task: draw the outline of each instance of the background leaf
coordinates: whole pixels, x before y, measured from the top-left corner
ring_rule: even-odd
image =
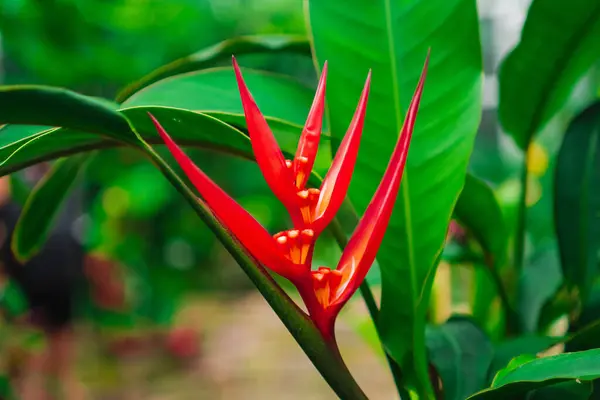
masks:
[[[442,381],[443,395],[444,400],[462,400],[486,386],[487,382],[486,372],[492,360],[494,351],[493,347],[483,331],[468,318],[460,317],[454,317],[442,325],[429,327],[426,331],[426,339],[430,362],[434,365]]]
[[[589,381],[600,378],[600,365],[597,360],[600,355],[600,349],[586,351],[560,354],[559,355],[535,359],[516,366],[510,366],[499,372],[490,388],[484,390],[468,398],[470,399],[504,399],[536,389],[571,380]]]
[[[310,46],[305,36],[281,34],[277,35],[258,35],[235,37],[210,46],[188,56],[181,58],[163,66],[124,88],[117,96],[117,101],[122,102],[141,89],[151,84],[167,77],[188,72],[195,71],[213,66],[216,62],[231,58],[231,55],[239,55],[256,53],[265,54],[298,53],[302,55],[311,56]]]
[[[572,121],[567,130],[557,157],[554,190],[554,204],[555,222],[564,279],[570,284],[577,286],[582,300],[588,296],[598,270],[598,256],[600,249],[600,132],[600,102],[596,102],[587,108]]]
[[[562,341],[563,338],[545,336],[529,335],[525,335],[516,338],[507,340],[495,346],[494,356],[488,374],[488,378],[491,382],[496,374],[496,373],[507,366],[512,359],[518,356],[525,354],[535,355]]]
[[[593,391],[593,387],[592,382],[584,382],[571,381],[557,384],[538,389],[529,394],[526,400],[562,400],[566,399],[573,400],[580,400],[589,399]]]
[[[502,211],[493,191],[487,183],[471,174],[467,174],[465,184],[456,204],[454,211],[454,215],[461,225],[469,230],[486,251],[502,262],[506,256],[508,232]]]
[[[349,196],[360,215],[364,211],[377,187],[401,128],[405,112],[416,87],[428,49],[431,48],[431,61],[397,205],[378,255],[383,284],[379,326],[387,349],[402,366],[407,374],[417,370],[421,386],[429,386],[423,338],[425,317],[416,312],[420,298],[427,305],[429,288],[423,288],[427,275],[436,275],[431,269],[442,247],[451,213],[464,182],[467,164],[480,118],[482,69],[476,3],[471,0],[436,1],[414,0],[407,2],[332,1],[310,1],[307,8],[317,62],[320,67],[328,59],[329,75],[327,85],[328,113],[332,137],[343,137],[353,114],[369,68],[373,73],[371,91],[362,142]]]
[[[89,158],[89,155],[77,155],[56,161],[49,172],[37,184],[29,196],[21,213],[11,240],[11,247],[15,256],[23,264],[40,250],[64,201],[68,197],[71,188],[74,184],[79,173]]]
[[[564,2],[559,0],[533,0],[530,6],[519,43],[504,60],[499,73],[499,118],[505,130],[509,132],[520,147],[526,149],[533,136],[566,102],[576,83],[598,58],[598,48],[600,48],[600,3],[595,0],[575,0],[566,7]]]

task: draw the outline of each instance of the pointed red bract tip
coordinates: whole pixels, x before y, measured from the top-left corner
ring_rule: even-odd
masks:
[[[281,257],[275,241],[269,233],[255,219],[196,166],[193,162],[172,139],[152,114],[148,113],[158,133],[181,168],[209,207],[217,217],[233,234],[248,251],[262,263],[275,272],[289,279],[295,276],[290,276],[295,270],[285,258]]]
[[[325,103],[326,82],[327,74],[327,62],[325,62],[312,105],[300,138],[295,158],[293,162],[293,171],[294,171],[296,187],[300,190],[304,189],[313,167],[318,150],[319,142],[322,130],[322,125]]]
[[[285,160],[277,142],[264,117],[255,102],[244,80],[236,60],[232,58],[234,68],[251,143],[257,163],[268,185],[275,195],[286,207],[295,221],[299,220],[297,208],[295,201],[296,190],[293,181],[293,177],[291,172],[286,165]]]
[[[315,211],[316,216],[313,228],[316,232],[321,232],[331,221],[339,209],[347,193],[348,188],[350,184],[356,161],[364,124],[371,80],[371,73],[369,70],[362,93],[353,117],[345,136],[337,151],[330,168],[325,177],[322,183],[320,196]]]
[[[389,222],[398,193],[420,101],[427,71],[429,58],[427,56],[420,79],[412,99],[398,140],[389,163],[378,188],[343,253],[337,268],[349,277],[349,284],[335,302],[340,307],[348,300],[361,284],[375,259]]]

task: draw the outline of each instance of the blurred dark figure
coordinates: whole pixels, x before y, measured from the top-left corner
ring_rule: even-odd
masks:
[[[109,262],[97,256],[86,256],[83,247],[73,235],[70,223],[58,223],[40,252],[23,265],[15,257],[11,249],[11,238],[21,211],[21,207],[11,201],[8,177],[0,178],[0,262],[5,279],[10,279],[23,293],[27,302],[25,314],[12,316],[14,322],[34,327],[42,333],[47,343],[43,351],[30,354],[25,362],[18,390],[23,400],[42,400],[50,397],[46,388],[48,379],[57,383],[65,399],[84,399],[83,388],[76,378],[73,367],[75,356],[76,339],[73,326],[76,301],[81,292],[82,286],[87,285],[93,298],[104,299],[102,307],[118,307],[123,305],[123,288],[105,276],[112,268],[105,268]]]

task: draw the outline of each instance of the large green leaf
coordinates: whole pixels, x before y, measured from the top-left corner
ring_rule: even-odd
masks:
[[[496,399],[503,400],[536,389],[567,381],[577,380],[584,382],[600,378],[600,349],[579,352],[566,353],[553,356],[534,359],[514,366],[510,365],[498,373],[490,388],[484,390],[468,398],[470,399]]]
[[[29,196],[21,214],[12,237],[11,246],[16,258],[23,263],[33,256],[42,246],[54,220],[63,202],[68,195],[82,167],[90,157],[84,154],[61,159],[55,162],[52,168],[36,186]]]
[[[567,4],[560,0],[533,0],[524,25],[520,41],[503,62],[499,75],[499,117],[504,129],[510,133],[520,147],[525,149],[532,138],[560,109],[566,102],[576,83],[598,58],[598,50],[600,46],[600,3],[596,0],[573,0]]]
[[[310,1],[307,8],[318,66],[328,60],[329,75],[327,84],[328,114],[332,136],[339,139],[344,135],[355,108],[368,71],[372,69],[372,84],[363,137],[349,197],[359,213],[364,211],[379,183],[399,134],[405,113],[416,86],[427,52],[431,47],[431,61],[397,205],[378,256],[383,282],[382,304],[379,325],[388,351],[404,368],[407,374],[417,370],[421,386],[428,386],[424,340],[424,310],[428,301],[425,280],[443,244],[449,219],[464,182],[467,164],[481,115],[482,71],[476,4],[475,0],[429,0],[393,1],[332,0],[328,1]]]
[[[444,400],[463,400],[470,395],[487,386],[487,377],[486,373],[491,363],[494,351],[492,344],[483,331],[468,318],[453,317],[441,326],[429,327],[426,332],[427,347],[430,361],[436,369],[442,380],[443,396]]]
[[[598,269],[598,256],[600,249],[600,102],[597,102],[587,108],[572,121],[567,130],[558,154],[555,173],[554,200],[555,223],[561,259],[561,263],[564,279],[570,284],[578,287],[580,295],[583,300],[587,297]]]
[[[151,84],[167,77],[210,67],[219,61],[231,58],[231,55],[256,54],[268,54],[297,53],[310,57],[311,53],[310,46],[306,37],[298,35],[277,34],[279,35],[264,35],[242,36],[226,40],[174,61],[157,69],[139,80],[125,87],[117,96],[117,101],[122,102],[141,89]]]

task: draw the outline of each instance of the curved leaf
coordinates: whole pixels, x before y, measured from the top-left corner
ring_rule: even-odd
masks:
[[[598,268],[598,256],[600,249],[600,101],[591,105],[575,118],[568,127],[558,154],[555,172],[554,199],[555,226],[557,235],[564,279],[569,283],[578,287],[582,301],[588,296]]]
[[[173,76],[155,83],[136,93],[123,103],[123,107],[128,107],[144,105],[155,105],[181,108],[208,113],[212,111],[222,113],[244,115],[233,67],[222,67]],[[290,77],[269,72],[243,69],[244,78],[257,104],[265,116],[281,119],[298,125],[303,126],[307,117],[314,95],[314,91]]]
[[[222,151],[253,160],[249,139],[243,132],[220,120],[205,114],[168,107],[132,107],[119,110],[119,113],[127,117],[145,139],[151,143],[163,144],[147,117],[149,111],[159,118],[164,126],[174,132],[173,136],[179,143]],[[41,127],[21,125],[6,125],[0,129],[0,177],[34,164],[72,154],[98,149],[121,146],[122,143],[68,128],[53,128],[40,131]],[[288,125],[287,133],[279,133],[275,131],[283,150],[288,155],[294,155],[300,128],[294,136],[292,127]]]
[[[493,358],[494,350],[492,344],[483,331],[468,318],[453,317],[441,326],[429,327],[426,331],[426,338],[430,361],[435,367],[442,381],[443,395],[444,400],[462,400],[487,386],[487,371]]]
[[[44,86],[22,85],[24,86],[6,86],[0,87],[0,124],[19,124],[36,125],[65,126],[73,129],[115,137],[133,144],[135,139],[126,119],[109,105],[106,101],[102,101],[64,89]]]
[[[529,391],[563,382],[577,380],[584,382],[600,378],[600,364],[598,360],[600,356],[600,349],[579,352],[566,353],[553,356],[534,359],[514,366],[510,365],[498,373],[491,387],[471,396],[468,400],[493,399],[504,400]]]
[[[395,1],[330,0],[307,2],[315,53],[319,66],[328,60],[329,74],[327,92],[328,115],[333,138],[341,138],[346,130],[368,72],[372,68],[372,84],[363,137],[349,197],[359,213],[364,212],[382,176],[399,133],[407,107],[413,94],[429,47],[431,56],[427,78],[397,205],[377,258],[382,274],[382,302],[379,325],[387,349],[406,371],[417,371],[421,385],[429,386],[423,339],[425,314],[420,311],[426,309],[429,289],[424,284],[428,275],[436,275],[431,269],[442,247],[451,213],[464,182],[468,159],[472,148],[481,113],[482,67],[476,4],[475,0],[413,0],[405,2]]]
[[[136,92],[153,83],[170,76],[198,70],[213,66],[216,62],[230,58],[232,54],[238,55],[258,53],[263,54],[297,53],[302,55],[311,56],[310,46],[306,37],[298,35],[290,35],[280,34],[278,35],[265,35],[243,36],[226,40],[174,61],[159,68],[137,81],[132,83],[123,89],[117,96],[117,101],[122,102],[126,100]]]
[[[52,168],[34,188],[27,200],[14,231],[11,242],[11,247],[15,256],[20,262],[24,263],[36,253],[43,245],[53,222],[76,179],[89,157],[84,154],[57,160]]]
[[[560,109],[566,102],[576,83],[598,58],[598,48],[600,48],[600,2],[593,0],[576,0],[569,2],[567,7],[561,0],[533,0],[523,28],[520,42],[505,59],[501,66],[499,74],[499,118],[504,129],[509,132],[520,147],[526,149],[533,137]]]

